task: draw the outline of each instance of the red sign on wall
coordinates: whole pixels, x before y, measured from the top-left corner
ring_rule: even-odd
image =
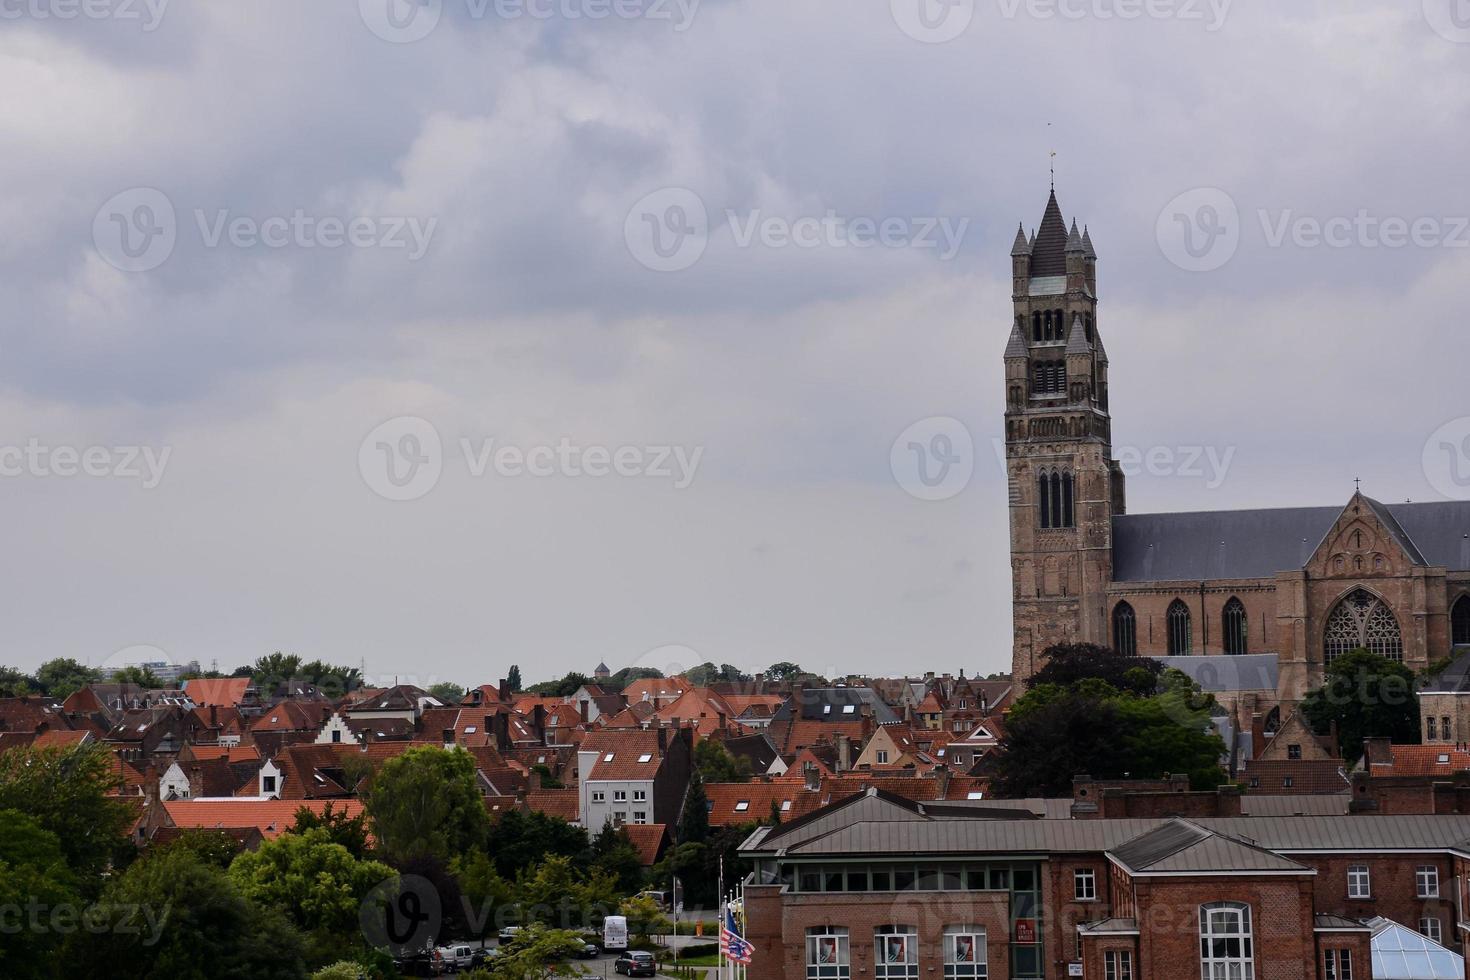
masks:
[[[1020,944],[1035,944],[1037,940],[1037,923],[1035,919],[1017,919],[1015,923],[1015,943]]]

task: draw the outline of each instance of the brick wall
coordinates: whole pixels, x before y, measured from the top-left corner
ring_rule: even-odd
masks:
[[[1255,973],[1256,980],[1301,980],[1315,976],[1311,966],[1315,958],[1311,882],[1305,878],[1271,876],[1253,878],[1239,877],[1203,879],[1135,879],[1140,911],[1139,978],[1165,978],[1198,976],[1200,962],[1199,909],[1202,904],[1224,901],[1240,902],[1250,906],[1254,939]]]

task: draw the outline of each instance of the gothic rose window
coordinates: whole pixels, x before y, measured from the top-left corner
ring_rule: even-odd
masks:
[[[1395,661],[1403,661],[1403,642],[1399,624],[1393,613],[1381,599],[1362,588],[1353,591],[1340,602],[1329,616],[1324,635],[1324,663],[1330,664],[1339,656],[1360,648]]]

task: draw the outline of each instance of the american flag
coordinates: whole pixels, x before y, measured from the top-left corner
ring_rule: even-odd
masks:
[[[751,963],[752,946],[742,938],[733,912],[727,905],[721,927],[719,940],[720,952],[727,959],[736,963],[747,964]]]

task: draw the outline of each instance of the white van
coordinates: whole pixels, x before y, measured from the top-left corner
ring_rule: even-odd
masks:
[[[602,947],[604,951],[625,951],[628,947],[628,928],[626,916],[607,916],[604,921]]]

